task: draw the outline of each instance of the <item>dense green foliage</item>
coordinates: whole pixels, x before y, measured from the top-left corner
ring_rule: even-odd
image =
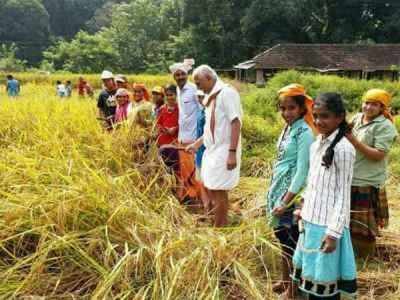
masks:
[[[66,68],[74,72],[79,61],[70,62],[73,57],[79,59],[77,55],[62,56],[65,60],[55,57],[58,51],[68,50],[68,43],[73,47],[82,39],[82,33],[76,36],[79,31],[88,31],[99,44],[109,43],[107,47],[91,54],[91,58],[100,60],[111,47],[119,59],[113,60],[113,68],[135,72],[147,71],[162,72],[170,61],[181,60],[185,57],[194,57],[200,63],[206,63],[218,67],[229,67],[252,56],[265,48],[284,42],[311,43],[395,43],[400,41],[399,19],[399,4],[396,0],[374,1],[348,0],[337,1],[325,0],[250,0],[246,1],[236,0],[80,0],[0,0],[0,43],[16,43],[18,50],[18,58],[26,59],[29,64],[37,64],[44,49],[50,45],[52,54],[45,57],[58,68]],[[98,66],[92,64],[90,60],[85,68],[95,71]],[[83,57],[88,51],[89,44],[82,47]]]

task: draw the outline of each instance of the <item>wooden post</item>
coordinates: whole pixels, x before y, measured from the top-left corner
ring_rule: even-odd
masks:
[[[256,69],[256,86],[259,87],[265,87],[265,84],[264,73],[263,69]]]

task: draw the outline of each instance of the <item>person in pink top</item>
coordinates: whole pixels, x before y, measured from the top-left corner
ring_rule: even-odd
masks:
[[[119,88],[121,89],[118,89],[116,94],[117,106],[115,116],[115,123],[120,123],[126,121],[130,112],[132,108],[132,104],[130,100],[129,99],[129,91],[123,88]]]

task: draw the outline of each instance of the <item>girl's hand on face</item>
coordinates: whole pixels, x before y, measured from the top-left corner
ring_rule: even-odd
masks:
[[[322,242],[321,249],[322,252],[328,254],[334,252],[336,248],[336,239],[328,235],[327,235]]]

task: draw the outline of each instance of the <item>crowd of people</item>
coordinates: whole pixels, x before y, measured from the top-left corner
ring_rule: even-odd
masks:
[[[282,249],[282,280],[274,285],[273,290],[285,299],[294,299],[300,290],[311,299],[340,299],[343,294],[356,296],[357,286],[356,257],[366,257],[374,255],[377,237],[381,228],[388,226],[389,216],[385,185],[387,174],[387,156],[398,135],[390,110],[391,96],[387,91],[380,89],[367,90],[363,97],[360,111],[348,124],[342,95],[332,92],[322,93],[314,99],[307,95],[304,86],[297,84],[291,84],[280,89],[277,96],[279,110],[285,124],[277,143],[277,154],[266,199],[268,220]],[[159,154],[168,169],[177,179],[175,194],[182,203],[201,205],[206,213],[212,215],[215,227],[228,225],[228,192],[237,186],[240,178],[242,113],[240,95],[234,87],[222,81],[211,67],[204,65],[197,67],[192,74],[194,84],[188,80],[191,66],[186,63],[176,63],[169,67],[175,83],[164,87],[156,86],[150,90],[142,83],[130,84],[125,76],[103,71],[101,78],[104,87],[97,99],[98,117],[103,123],[106,130],[115,130],[126,124],[135,126],[150,134],[139,145],[145,149],[152,139],[158,147]],[[19,94],[19,83],[9,76],[6,89],[11,97]],[[79,95],[92,94],[93,90],[84,79],[80,78],[78,89]],[[56,90],[68,95],[66,86],[59,82]]]
[[[20,95],[21,87],[20,82],[10,74],[6,76],[6,91],[9,98],[15,98]],[[61,98],[66,98],[71,97],[74,89],[72,82],[69,80],[63,82],[57,79],[55,89],[56,95]],[[78,82],[76,86],[77,92],[80,97],[94,97],[94,90],[86,80],[82,76],[78,78]]]
[[[135,126],[142,129],[147,134],[143,140],[138,141],[138,145],[146,149],[153,139],[159,150],[160,156],[170,171],[175,175],[177,182],[175,193],[179,200],[184,203],[203,208],[206,214],[213,214],[215,226],[225,226],[228,222],[228,191],[234,188],[239,182],[241,149],[240,137],[242,117],[242,112],[239,93],[230,85],[221,81],[214,70],[205,64],[193,70],[194,85],[188,79],[192,66],[186,63],[177,63],[169,67],[176,85],[170,84],[164,87],[158,86],[153,87],[151,91],[142,83],[128,83],[126,77],[119,75],[114,76],[112,72],[106,70],[102,72],[101,77],[103,88],[99,95],[97,103],[98,111],[98,119],[102,121],[106,130],[115,130],[126,124]]]
[[[361,111],[348,124],[344,103],[340,94],[331,92],[318,95],[315,100],[306,94],[305,88],[297,83],[282,87],[277,96],[279,110],[286,124],[277,142],[277,155],[267,195],[267,213],[269,222],[282,248],[282,280],[274,285],[273,290],[281,295],[282,299],[296,299],[297,292],[302,291],[310,299],[340,299],[343,294],[355,297],[357,289],[356,257],[366,257],[374,255],[379,229],[388,226],[389,216],[385,185],[387,169],[387,156],[398,135],[390,113],[391,95],[383,89],[373,89],[366,92],[362,99]],[[220,227],[228,224],[228,192],[238,185],[240,174],[242,111],[239,93],[232,86],[221,81],[214,70],[204,64],[193,71],[194,84],[187,80],[191,67],[183,63],[176,63],[169,68],[177,85],[155,86],[150,93],[144,84],[134,83],[131,90],[125,77],[104,70],[102,77],[104,89],[98,97],[99,116],[110,130],[117,128],[122,123],[135,123],[154,135],[160,156],[177,179],[176,195],[182,203],[190,203],[197,200],[207,214],[214,215],[214,225]]]

